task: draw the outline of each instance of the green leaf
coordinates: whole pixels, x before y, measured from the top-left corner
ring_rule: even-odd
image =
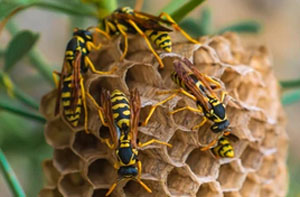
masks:
[[[186,0],[171,0],[170,3],[169,3],[159,12],[162,13],[160,12],[172,13],[176,10],[180,8],[179,7],[183,5]]]
[[[0,1],[0,18],[1,20],[15,9],[23,4],[19,2],[7,1]]]
[[[200,25],[196,20],[191,18],[186,18],[188,19],[185,19],[179,23],[180,27],[185,30],[188,34],[194,37],[196,37],[202,35],[203,30],[202,30]]]
[[[207,8],[204,8],[201,14],[201,17],[199,25],[200,25],[201,32],[198,33],[202,36],[203,35],[207,35],[212,33],[212,18],[211,9]]]
[[[218,32],[217,30],[217,34],[221,34],[226,32],[229,31],[240,33],[257,33],[261,31],[262,27],[260,23],[256,21],[250,20],[246,21],[244,21],[233,24],[224,28],[221,28]]]
[[[173,12],[171,13],[169,13],[173,19],[177,22],[179,22],[188,14],[199,5],[205,1],[206,0],[191,0]]]
[[[5,53],[5,63],[4,70],[7,71],[11,69],[14,65],[28,53],[37,41],[40,35],[27,30],[20,32],[13,37],[13,38],[9,43]]]
[[[280,81],[280,84],[282,88],[291,88],[300,87],[300,79],[295,80],[283,81]]]
[[[298,102],[300,102],[300,89],[293,91],[284,93],[281,98],[281,101],[283,105],[288,105]]]

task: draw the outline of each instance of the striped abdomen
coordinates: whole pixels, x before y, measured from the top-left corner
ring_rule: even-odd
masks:
[[[116,124],[121,130],[126,131],[130,128],[130,105],[128,100],[125,94],[119,90],[114,90],[111,95],[111,99],[113,116],[115,124]]]
[[[162,49],[168,52],[171,52],[172,50],[172,44],[171,39],[169,35],[169,32],[163,31],[146,30],[145,33],[149,38],[157,47]]]
[[[72,100],[73,99],[71,94],[72,94],[73,89],[72,84],[73,75],[69,75],[63,79],[62,96],[61,94],[63,108],[64,114],[67,121],[71,123],[72,126],[76,127],[78,124],[80,118],[82,107],[82,98],[80,93],[78,96],[77,104],[76,102],[74,107],[71,106]],[[79,90],[78,90],[79,92],[81,91]]]
[[[225,137],[221,137],[218,141],[217,144],[218,142],[217,146],[211,149],[214,155],[218,157],[225,158],[233,158],[234,156],[234,150],[229,140]]]

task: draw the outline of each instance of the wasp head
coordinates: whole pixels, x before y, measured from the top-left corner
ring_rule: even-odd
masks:
[[[83,29],[75,28],[73,34],[73,36],[77,36],[81,37],[86,41],[92,41],[93,39],[92,33],[89,31]]]

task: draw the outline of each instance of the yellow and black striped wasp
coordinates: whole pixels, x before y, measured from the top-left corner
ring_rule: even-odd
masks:
[[[213,154],[217,159],[222,158],[233,158],[235,155],[234,149],[231,143],[232,137],[230,137],[234,135],[229,135],[225,136],[220,136],[220,137],[217,142],[215,146],[211,148],[211,151]],[[234,140],[236,140],[235,138]]]
[[[118,160],[114,166],[118,171],[118,179],[110,188],[106,195],[106,196],[110,195],[120,181],[125,180],[132,180],[136,181],[147,191],[151,193],[151,189],[146,184],[141,181],[142,165],[141,161],[138,160],[138,149],[147,146],[151,144],[156,143],[172,147],[170,144],[155,139],[142,143],[138,141],[138,129],[141,104],[140,96],[136,88],[130,94],[130,100],[128,100],[125,94],[119,90],[114,90],[111,95],[108,91],[102,91],[101,96],[101,107],[99,107],[95,100],[88,94],[94,104],[98,107],[99,111],[100,120],[103,121],[103,126],[108,126],[112,140],[112,144],[109,139],[101,139],[106,143],[108,147],[115,150],[115,154]]]
[[[201,113],[204,115],[203,119],[200,123],[193,127],[193,129],[199,128],[203,125],[209,120],[213,122],[211,129],[214,133],[224,132],[224,136],[229,134],[229,122],[227,118],[224,102],[226,92],[221,92],[221,98],[219,98],[214,91],[222,87],[217,81],[210,77],[204,74],[199,72],[195,66],[187,59],[174,61],[174,65],[175,71],[171,75],[172,80],[181,88],[175,90],[163,92],[160,94],[166,94],[173,93],[172,95],[160,102],[156,104],[151,108],[150,112],[145,121],[143,125],[147,124],[153,113],[155,109],[159,106],[175,97],[177,94],[181,93],[187,96],[196,102],[197,109],[190,106],[181,107],[169,113],[172,114],[185,110]],[[214,140],[206,147],[202,148],[202,150],[206,150],[213,146],[218,140]]]
[[[88,132],[87,123],[88,119],[86,103],[85,95],[85,91],[83,83],[83,75],[87,72],[89,67],[95,74],[109,74],[115,71],[113,70],[107,72],[97,71],[94,66],[94,65],[88,56],[91,50],[98,50],[102,47],[100,43],[97,47],[93,42],[93,36],[90,31],[76,28],[74,30],[72,39],[68,43],[66,49],[63,66],[61,73],[54,71],[53,76],[55,82],[58,88],[58,94],[56,102],[55,114],[58,114],[60,109],[61,102],[63,106],[63,114],[66,119],[73,127],[77,127],[82,113],[82,107],[83,107],[85,116],[84,119],[84,125],[86,132]],[[56,79],[57,74],[60,78],[58,83]]]
[[[116,34],[121,34],[124,38],[124,50],[122,55],[121,60],[125,58],[128,50],[128,34],[140,34],[145,40],[147,45],[159,63],[161,68],[165,67],[161,59],[157,53],[153,48],[149,40],[159,48],[167,52],[172,52],[172,43],[169,34],[172,30],[165,26],[172,26],[176,30],[180,31],[188,40],[196,44],[200,44],[200,42],[190,37],[185,31],[181,29],[171,17],[166,13],[161,13],[158,17],[142,12],[136,11],[129,7],[123,7],[117,9],[110,15],[103,19],[101,24],[103,28],[106,33],[112,36]],[[164,16],[167,19],[163,19]]]

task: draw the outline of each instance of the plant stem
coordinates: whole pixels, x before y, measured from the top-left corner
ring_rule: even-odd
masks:
[[[300,101],[300,89],[290,92],[286,93],[285,92],[281,98],[281,101],[283,105],[289,105]]]
[[[295,80],[283,81],[280,81],[280,84],[282,88],[291,88],[300,87],[300,79]]]
[[[46,120],[39,114],[30,112],[30,111],[18,108],[17,107],[6,102],[2,102],[2,99],[0,102],[0,109],[1,109],[14,113],[18,115],[24,116],[24,117],[32,119],[38,121],[42,123],[45,123]]]
[[[98,11],[98,19],[100,20],[112,13],[116,8],[117,10],[117,0],[99,0],[96,5],[97,5]]]
[[[53,81],[52,75],[51,66],[48,65],[42,56],[41,53],[34,49],[33,49],[28,53],[30,61],[35,69],[43,76],[44,76],[47,81],[53,86],[55,85]],[[17,26],[13,23],[11,23],[11,22],[7,24],[7,28],[11,35],[15,35],[19,30]]]
[[[205,1],[206,0],[191,0],[185,4],[181,7],[172,13],[170,13],[171,17],[178,23],[179,22],[188,14],[199,5]]]
[[[3,171],[4,177],[15,197],[16,196],[20,197],[24,197],[26,196],[23,189],[20,184],[14,172],[6,158],[1,148],[0,149],[0,162],[1,170]]]

